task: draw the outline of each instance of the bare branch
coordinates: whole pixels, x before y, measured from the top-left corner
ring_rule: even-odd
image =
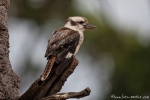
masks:
[[[76,99],[82,98],[89,95],[91,91],[89,88],[87,88],[79,92],[74,92],[60,93],[56,94],[48,96],[48,97],[41,99],[42,100],[63,100],[71,98],[78,98]]]
[[[55,72],[55,70],[58,66],[57,65],[53,66],[53,68],[50,74],[47,79],[43,82],[40,81],[40,78],[35,81],[31,86],[19,99],[20,100],[39,100],[50,95],[55,94],[60,91],[65,82],[70,75],[71,75],[78,64],[78,61],[74,56],[73,59],[71,63],[67,67],[60,75],[57,75]]]

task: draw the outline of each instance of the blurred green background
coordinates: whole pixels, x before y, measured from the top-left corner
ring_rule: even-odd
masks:
[[[127,0],[123,1],[119,0],[55,0],[12,0],[9,9],[9,21],[10,47],[10,58],[14,71],[20,76],[21,80],[21,86],[20,95],[24,93],[35,80],[40,76],[43,71],[46,64],[46,60],[44,57],[47,45],[47,42],[52,32],[58,28],[63,26],[65,20],[70,16],[83,16],[87,18],[91,24],[98,26],[98,30],[86,31],[85,34],[85,39],[80,51],[77,55],[77,58],[80,62],[74,73],[69,77],[65,85],[62,90],[62,92],[79,91],[89,86],[91,88],[92,92],[90,96],[80,99],[83,100],[112,100],[114,95],[117,97],[122,95],[127,96],[145,96],[149,97],[144,100],[150,100],[150,43],[150,2],[147,0]],[[133,100],[143,100],[139,98]],[[125,100],[128,98],[124,98]]]

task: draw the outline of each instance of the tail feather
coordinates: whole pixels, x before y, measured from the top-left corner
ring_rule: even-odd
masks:
[[[41,81],[44,81],[48,76],[51,71],[52,68],[55,61],[55,58],[57,57],[53,56],[48,60],[48,61],[44,71],[42,75],[41,76]]]

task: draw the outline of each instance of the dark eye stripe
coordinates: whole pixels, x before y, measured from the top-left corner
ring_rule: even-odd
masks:
[[[77,23],[82,24],[85,22],[81,21]]]

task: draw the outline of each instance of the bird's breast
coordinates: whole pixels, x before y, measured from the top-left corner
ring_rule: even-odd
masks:
[[[79,42],[77,47],[76,48],[74,55],[75,54],[78,52],[78,51],[80,47],[83,42],[84,38],[84,36],[83,32],[79,32],[80,36]]]

